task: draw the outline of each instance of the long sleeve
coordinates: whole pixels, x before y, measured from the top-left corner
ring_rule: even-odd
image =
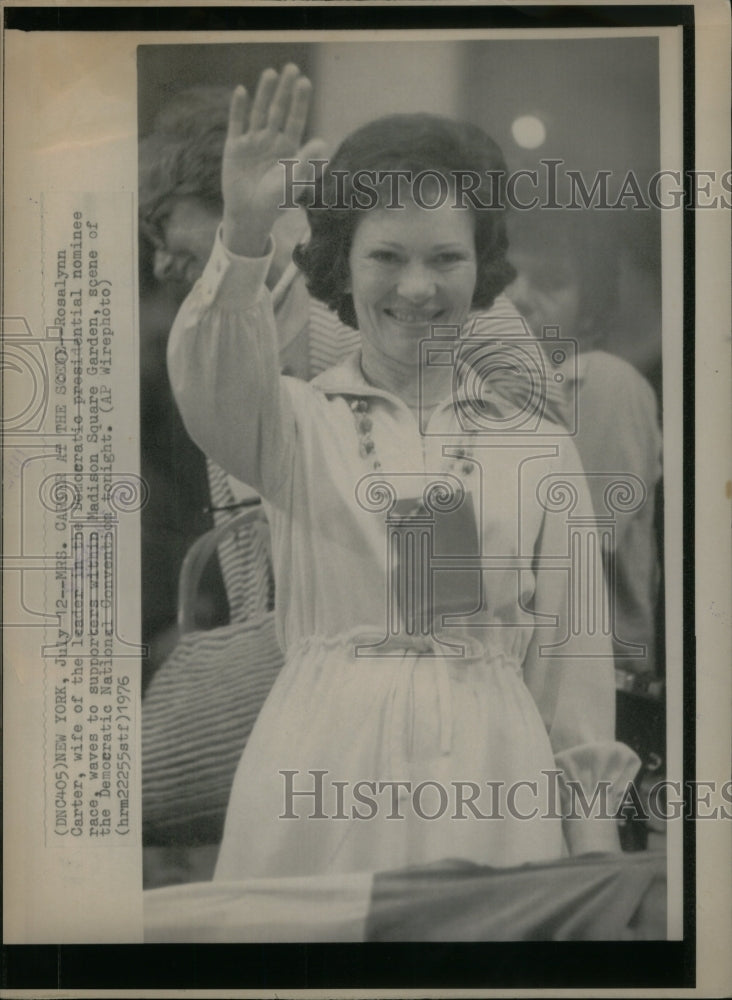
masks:
[[[232,475],[250,485],[269,499],[275,498],[287,479],[294,447],[295,423],[287,394],[281,390],[276,328],[270,298],[264,283],[271,256],[255,259],[235,257],[223,245],[218,235],[206,269],[180,308],[168,342],[168,363],[171,385],[188,433],[206,455]]]
[[[593,523],[593,509],[586,481],[574,444],[567,438],[557,440],[560,460],[552,473],[538,483],[535,494],[545,513],[535,556],[536,586],[533,605],[538,624],[524,664],[524,677],[546,725],[560,777],[559,782],[564,815],[578,813],[578,818],[565,821],[565,832],[571,852],[618,849],[617,827],[614,821],[583,819],[580,795],[589,803],[606,782],[608,813],[613,813],[640,763],[634,751],[615,740],[615,689],[613,651],[607,623],[607,599],[602,568],[600,531]]]

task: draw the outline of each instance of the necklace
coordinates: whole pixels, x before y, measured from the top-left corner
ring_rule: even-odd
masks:
[[[373,421],[370,412],[370,401],[364,397],[355,397],[350,402],[350,408],[353,414],[359,441],[359,453],[362,458],[370,463],[373,469],[377,471],[381,469],[382,465],[378,457],[372,435]],[[461,473],[466,476],[471,474],[474,468],[472,448],[462,446],[456,449],[454,456],[450,456],[446,466],[447,471],[454,471],[459,463],[461,463]]]

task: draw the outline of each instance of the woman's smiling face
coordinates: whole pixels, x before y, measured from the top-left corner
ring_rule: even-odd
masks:
[[[469,208],[453,208],[448,201],[438,209],[426,209],[409,202],[400,209],[375,209],[365,214],[356,227],[349,256],[351,293],[362,339],[367,347],[394,361],[419,363],[419,341],[430,336],[432,325],[462,326],[470,309],[476,282],[476,258],[473,215]]]

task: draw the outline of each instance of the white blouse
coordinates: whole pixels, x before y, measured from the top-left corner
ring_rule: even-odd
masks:
[[[462,478],[476,511],[482,597],[480,609],[445,630],[450,635],[481,646],[489,657],[500,656],[521,675],[541,714],[558,768],[563,771],[565,802],[569,779],[576,781],[590,800],[600,782],[609,784],[613,809],[639,766],[637,755],[614,739],[615,711],[614,666],[601,559],[602,540],[576,448],[559,426],[539,417],[530,430],[465,434],[452,396],[436,407],[422,433],[412,412],[398,397],[369,385],[362,376],[358,354],[307,383],[279,374],[278,344],[270,296],[264,282],[270,256],[255,260],[234,257],[218,237],[209,264],[177,314],[168,347],[170,379],[189,435],[211,459],[262,494],[271,526],[279,636],[289,659],[311,641],[350,634],[385,631],[387,564],[385,512],[370,508],[368,487],[378,478],[389,480],[402,497],[415,497],[426,478],[458,474],[466,461],[455,457],[459,448],[468,448],[471,472]],[[577,819],[565,825],[571,851],[614,849],[617,834],[607,824]],[[375,453],[363,457],[351,402],[355,397],[368,400]],[[467,405],[477,401],[462,388],[460,399]]]

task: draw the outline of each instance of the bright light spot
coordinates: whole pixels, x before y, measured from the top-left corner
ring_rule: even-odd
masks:
[[[534,149],[542,145],[546,138],[546,129],[543,122],[535,116],[531,115],[526,115],[516,118],[513,122],[511,128],[512,134],[515,141],[520,147],[527,149]]]

